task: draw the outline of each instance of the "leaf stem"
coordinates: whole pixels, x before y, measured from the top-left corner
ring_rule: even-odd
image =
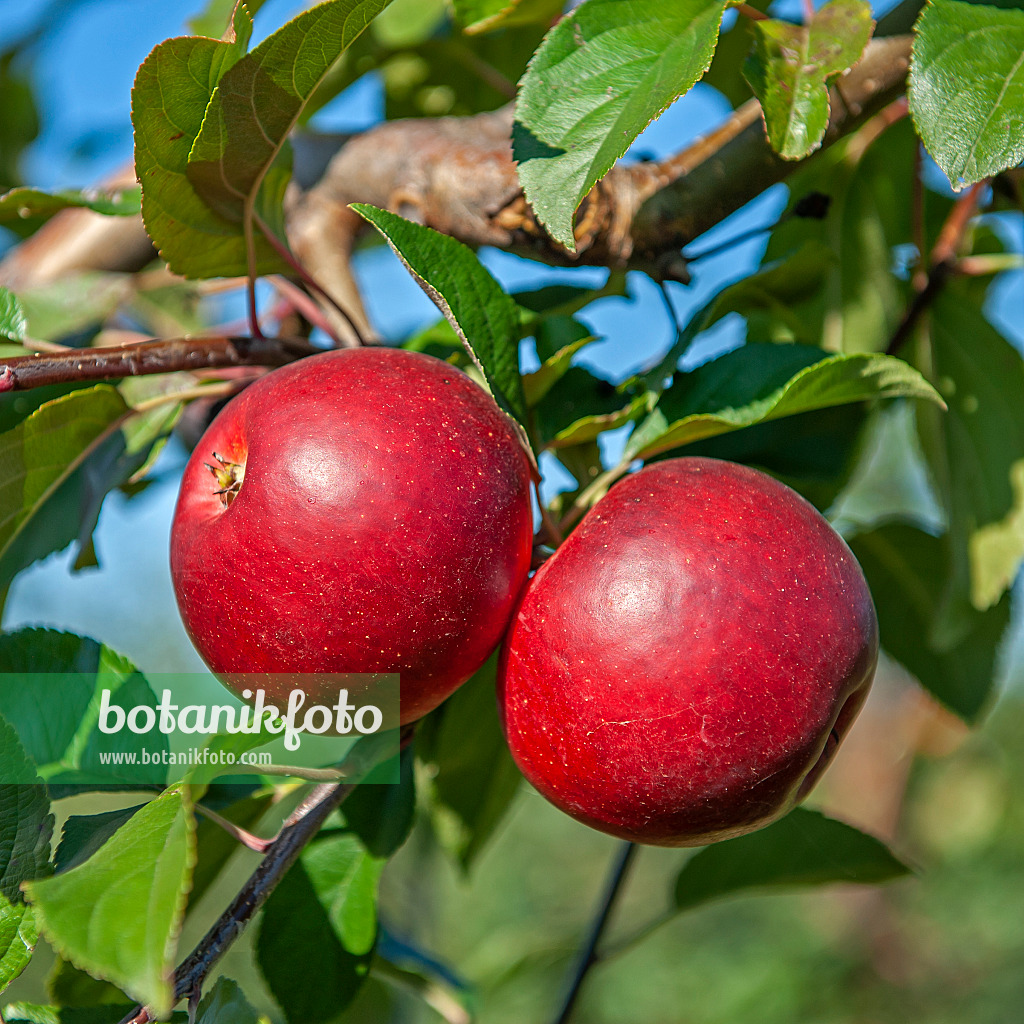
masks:
[[[254,212],[253,216],[256,224],[269,243],[306,286],[319,295],[334,308],[350,328],[358,346],[366,346],[368,343],[351,316],[333,296],[319,284],[291,252],[277,237],[266,223]],[[338,346],[344,344],[334,330],[327,326],[326,331]]]
[[[576,967],[572,976],[558,1015],[554,1020],[554,1024],[567,1024],[570,1020],[584,981],[590,969],[598,960],[597,947],[614,908],[615,903],[638,849],[635,843],[623,842],[617,852],[599,908],[585,941],[580,950]]]
[[[199,803],[195,804],[195,810],[217,825],[238,842],[249,849],[261,854],[265,853],[274,840],[261,838],[246,830]]]

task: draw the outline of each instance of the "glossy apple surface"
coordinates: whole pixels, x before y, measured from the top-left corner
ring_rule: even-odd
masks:
[[[757,829],[787,812],[816,782],[867,694],[877,661],[877,622],[870,594],[858,564],[844,542],[810,504],[784,485],[753,469],[712,459],[682,458],[656,463],[620,481],[592,510],[530,582],[510,628],[499,673],[499,703],[510,748],[525,777],[559,808],[592,827],[637,842],[670,846],[701,845]]]
[[[437,705],[477,669],[500,641],[529,569],[533,541],[528,462],[508,421],[488,395],[460,371],[428,355],[368,347],[306,358],[257,380],[225,407],[204,434],[186,467],[171,532],[171,572],[186,631],[215,673],[401,673],[401,721],[414,721]]]

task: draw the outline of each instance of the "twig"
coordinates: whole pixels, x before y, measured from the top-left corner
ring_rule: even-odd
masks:
[[[886,354],[894,355],[913,331],[923,313],[929,308],[956,268],[957,255],[968,223],[976,212],[982,191],[988,184],[987,179],[976,184],[960,197],[944,223],[930,256],[930,264],[926,282],[921,290],[915,296],[887,346]]]
[[[67,349],[60,352],[14,357],[0,361],[0,391],[23,390],[50,384],[103,380],[176,371],[243,366],[280,366],[318,351],[304,339],[231,336],[212,336],[164,339],[106,348]]]
[[[578,961],[559,1012],[553,1024],[568,1024],[584,981],[590,969],[597,961],[597,947],[609,919],[618,895],[638,848],[635,843],[623,843],[618,852],[597,914],[579,954]]]
[[[233,901],[175,972],[174,1001],[191,995],[200,988],[206,977],[256,914],[296,860],[304,847],[316,834],[329,816],[356,787],[334,783],[317,785],[286,821],[278,837],[267,850],[264,858]],[[145,1007],[136,1007],[120,1024],[149,1024],[153,1019]]]

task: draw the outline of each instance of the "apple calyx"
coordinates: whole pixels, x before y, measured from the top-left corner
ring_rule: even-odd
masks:
[[[230,461],[220,456],[216,451],[211,454],[220,467],[207,463],[203,463],[214,477],[219,487],[213,493],[220,497],[222,505],[227,508],[238,494],[244,479],[244,465]]]

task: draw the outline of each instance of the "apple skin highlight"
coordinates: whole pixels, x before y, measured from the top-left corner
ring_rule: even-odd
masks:
[[[366,348],[337,351],[304,359],[257,380],[221,410],[200,441],[186,467],[171,532],[171,573],[184,625],[201,656],[215,673],[400,673],[402,724],[421,718],[473,674],[499,643],[529,570],[532,547],[529,464],[509,421],[489,396],[461,371],[431,356],[392,349]],[[309,693],[312,702],[328,694]]]
[[[842,539],[807,501],[771,477],[747,467],[705,458],[679,458],[652,464],[616,484],[532,579],[520,602],[502,652],[497,698],[512,754],[527,780],[560,809],[596,829],[637,842],[668,846],[702,845],[750,832],[785,814],[815,784],[866,697],[877,663],[878,629],[874,606],[860,567]]]

